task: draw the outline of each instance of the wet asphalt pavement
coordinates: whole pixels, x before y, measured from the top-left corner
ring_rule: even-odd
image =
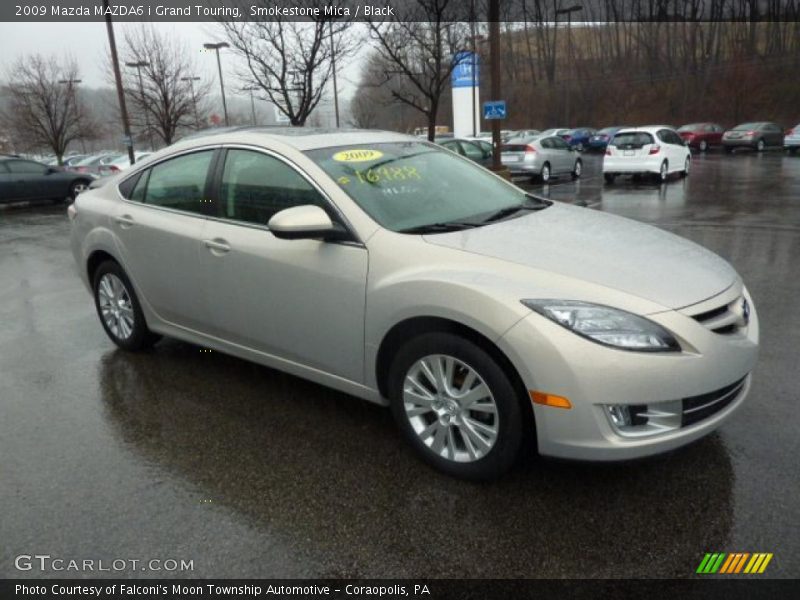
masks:
[[[544,195],[649,222],[697,241],[731,261],[749,286],[761,319],[762,349],[749,400],[720,431],[691,446],[659,458],[607,466],[529,459],[500,481],[488,484],[465,483],[436,473],[415,459],[395,430],[388,411],[288,375],[179,342],[163,341],[151,353],[134,355],[116,349],[101,330],[89,295],[74,272],[64,208],[36,207],[0,211],[0,577],[77,575],[81,574],[15,570],[14,559],[19,554],[44,554],[67,559],[193,559],[194,571],[174,574],[195,577],[691,577],[706,551],[773,552],[767,576],[798,577],[800,569],[800,158],[775,153],[695,156],[692,177],[662,185],[621,180],[604,187],[597,156],[586,156],[584,180],[531,187]],[[170,575],[126,570],[112,575],[131,577]]]

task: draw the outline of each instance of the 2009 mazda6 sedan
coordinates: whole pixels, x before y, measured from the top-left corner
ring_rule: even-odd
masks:
[[[745,400],[757,354],[759,329],[756,313],[742,280],[726,261],[693,243],[650,226],[592,210],[538,199],[456,154],[408,136],[386,132],[253,129],[194,138],[162,150],[106,184],[81,194],[70,209],[72,250],[106,333],[121,349],[140,350],[166,335],[267,365],[392,408],[399,427],[422,458],[447,473],[472,479],[496,476],[510,466],[526,440],[535,439],[540,454],[574,459],[613,460],[646,456],[679,447],[713,431]]]

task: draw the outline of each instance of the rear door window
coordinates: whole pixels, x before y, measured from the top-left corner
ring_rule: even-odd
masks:
[[[140,178],[132,194],[132,199],[140,200],[147,204],[195,213],[205,213],[208,206],[205,196],[205,191],[209,168],[213,155],[213,150],[207,150],[177,157],[158,164],[150,168],[148,173]]]

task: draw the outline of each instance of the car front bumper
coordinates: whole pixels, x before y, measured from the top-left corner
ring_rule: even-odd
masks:
[[[695,441],[716,429],[743,403],[750,389],[750,376],[757,359],[759,330],[758,317],[752,308],[749,324],[732,334],[715,333],[688,315],[690,308],[647,316],[674,334],[685,350],[678,353],[641,353],[609,348],[581,337],[534,312],[518,323],[501,338],[499,345],[517,368],[527,389],[568,398],[572,408],[566,409],[533,403],[539,451],[541,455],[580,460],[609,461],[633,459],[662,453]],[[614,426],[606,405],[647,406],[648,410],[678,406],[678,425],[672,429],[633,435]],[[710,394],[740,383],[738,388],[696,422],[686,417],[694,403]],[[733,303],[743,295],[752,306],[749,294],[740,287],[726,292]],[[712,307],[714,302],[705,301],[703,307]]]

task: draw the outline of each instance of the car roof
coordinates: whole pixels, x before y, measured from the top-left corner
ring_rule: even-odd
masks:
[[[673,128],[667,125],[647,125],[649,126],[631,127],[627,127],[623,128],[615,133],[619,134],[637,132],[644,132],[654,134],[658,131],[663,129],[667,129],[672,130]]]
[[[228,130],[195,136],[176,143],[174,147],[201,145],[211,143],[255,143],[267,141],[279,142],[293,147],[298,150],[303,151],[329,147],[377,143],[420,141],[415,136],[393,132],[376,130],[296,127],[252,127],[238,128],[233,131]]]

